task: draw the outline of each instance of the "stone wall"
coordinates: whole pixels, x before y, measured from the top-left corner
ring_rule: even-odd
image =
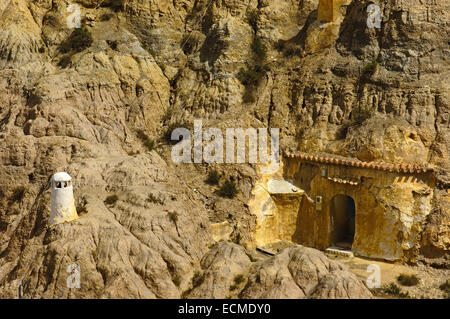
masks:
[[[249,207],[257,216],[257,226],[255,236],[256,245],[261,246],[281,240],[287,240],[320,249],[325,249],[331,246],[333,233],[331,204],[334,197],[338,195],[350,196],[355,201],[355,234],[352,249],[359,256],[395,261],[396,260],[406,261],[417,255],[421,232],[426,219],[432,208],[433,189],[435,182],[432,172],[426,171],[410,173],[382,171],[366,168],[351,167],[322,163],[308,163],[295,158],[285,158],[282,168],[284,178],[291,181],[303,191],[296,194],[270,194],[266,187],[270,178],[264,177],[254,189],[254,198]],[[322,210],[316,210],[315,196],[322,196]],[[322,176],[322,169],[326,169],[325,176]]]
[[[340,12],[340,7],[344,4],[348,3],[350,1],[342,0],[320,0],[319,2],[318,13],[318,20],[320,21],[329,22],[333,22],[339,16]]]
[[[322,249],[328,248],[332,244],[331,201],[335,195],[347,195],[354,199],[356,208],[356,217],[355,221],[356,231],[352,249],[357,254],[361,256],[391,260],[397,260],[404,259],[407,251],[418,249],[419,236],[426,218],[432,208],[433,189],[435,181],[431,172],[415,173],[403,173],[380,171],[368,169],[325,164],[317,164],[316,174],[311,180],[310,173],[310,163],[302,163],[295,159],[288,159],[285,165],[285,177],[291,179],[302,188],[308,188],[310,197],[322,196],[322,211],[317,211],[315,205],[303,199],[300,205],[295,240],[306,245]],[[321,176],[322,167],[326,169],[326,176]]]

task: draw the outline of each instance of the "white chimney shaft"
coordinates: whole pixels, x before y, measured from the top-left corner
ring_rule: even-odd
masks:
[[[53,175],[51,179],[51,211],[49,221],[49,225],[54,225],[75,220],[78,216],[76,211],[73,193],[72,181],[70,175],[64,172],[58,172]]]

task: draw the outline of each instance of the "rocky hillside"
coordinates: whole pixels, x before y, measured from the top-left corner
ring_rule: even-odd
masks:
[[[448,268],[450,244],[450,156],[450,50],[448,37],[450,2],[379,0],[383,21],[380,29],[367,29],[367,1],[349,1],[332,25],[317,21],[318,0],[155,0],[1,0],[0,5],[0,297],[17,297],[17,288],[23,281],[25,297],[129,297],[134,298],[227,297],[236,275],[243,275],[231,295],[244,298],[371,297],[369,290],[342,265],[309,248],[290,248],[269,259],[253,264],[242,246],[251,243],[255,222],[247,207],[257,173],[253,165],[176,165],[171,161],[168,135],[175,126],[192,127],[194,119],[202,119],[204,127],[280,127],[282,150],[331,153],[366,160],[413,164],[419,161],[435,167],[437,182],[432,212],[428,217],[412,260]],[[73,177],[79,220],[48,228],[49,204],[48,178],[56,171],[66,171]],[[204,180],[213,167],[236,183],[240,192],[235,199],[219,198]],[[233,243],[214,244],[209,224],[226,221],[231,225]],[[82,269],[80,289],[66,290],[67,266],[76,262]],[[72,3],[80,8],[80,28],[71,28],[76,10],[67,10]]]

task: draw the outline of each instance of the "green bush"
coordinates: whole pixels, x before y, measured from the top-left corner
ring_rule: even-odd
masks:
[[[286,45],[283,51],[283,55],[286,57],[295,56],[299,56],[302,54],[302,50],[300,46],[294,43],[290,43]]]
[[[208,174],[208,178],[207,176],[206,183],[207,183],[211,185],[215,185],[219,184],[219,183],[221,176],[221,175],[217,170],[213,169]]]
[[[145,42],[141,44],[142,48],[148,52],[148,53],[154,57],[156,57],[156,51],[146,43]]]
[[[232,242],[238,245],[240,245],[241,241],[241,235],[240,233],[236,233],[238,234],[233,238]],[[236,225],[235,228],[236,230]]]
[[[60,60],[58,63],[58,66],[61,68],[66,68],[70,66],[72,62],[71,60],[71,56],[69,55],[64,55]]]
[[[141,130],[140,129],[137,133],[138,138],[142,141],[144,146],[150,151],[154,150],[155,146],[155,141],[150,138]]]
[[[366,64],[362,70],[362,73],[363,77],[369,78],[375,74],[378,69],[378,62],[375,60],[374,60],[370,63]]]
[[[235,197],[237,195],[238,191],[236,184],[230,180],[227,180],[221,187],[218,192],[219,195],[223,197],[226,197],[231,199]]]
[[[260,72],[256,69],[249,69],[245,70],[244,68],[239,69],[238,78],[244,86],[257,86],[262,78],[264,77],[264,73]]]
[[[111,195],[106,198],[104,202],[106,205],[111,206],[115,204],[118,200],[118,196],[114,194],[115,195]]]
[[[88,212],[87,209],[86,204],[84,203],[79,203],[76,207],[77,214],[80,215],[86,214]]]
[[[173,211],[172,211],[168,213],[168,215],[171,221],[175,223],[178,221],[178,213]]]
[[[12,204],[13,203],[22,201],[25,195],[26,190],[24,186],[17,186],[13,191],[13,193],[10,199],[10,203]]]
[[[368,107],[358,107],[358,108],[351,112],[352,124],[355,125],[360,125],[368,119],[372,117],[373,116],[375,112]]]
[[[252,263],[255,262],[259,261],[258,260],[258,259],[254,257],[250,254],[246,253],[246,254]]]
[[[165,131],[163,135],[163,139],[167,142],[171,144],[176,144],[180,141],[176,140],[173,140],[171,139],[172,133],[175,129],[180,128],[185,128],[189,129],[189,128],[186,122],[178,121],[174,122],[176,123],[169,124]]]
[[[279,40],[273,45],[275,49],[279,52],[283,52],[283,50],[284,50],[286,46],[288,41],[280,40]]]
[[[109,21],[112,17],[113,19],[114,15],[110,13],[106,13],[102,14],[99,18],[99,20],[102,22]]]
[[[234,278],[234,283],[238,285],[243,282],[245,281],[244,275],[240,274],[238,276],[237,274]]]
[[[391,283],[391,284],[383,288],[383,292],[386,294],[397,297],[402,298],[407,298],[409,297],[409,293],[407,292],[403,292],[395,283]]]
[[[198,39],[192,35],[192,33],[183,38],[181,44],[183,51],[186,55],[193,53],[193,52],[196,47],[198,43]]]
[[[255,59],[257,63],[264,63],[267,57],[267,49],[266,47],[259,36],[254,36],[251,46],[252,51],[254,55]]]
[[[447,293],[450,298],[450,280],[447,280],[447,281],[442,284],[441,284],[439,288],[443,291]]]
[[[237,77],[241,83],[245,86],[245,91],[243,97],[244,103],[252,103],[256,101],[256,90],[261,81],[264,77],[267,71],[267,68],[257,65],[252,68],[248,69],[241,68],[238,73]]]
[[[73,51],[76,52],[80,52],[87,48],[91,46],[93,40],[91,32],[85,27],[80,28],[76,28],[66,40],[62,42],[60,48],[61,52],[65,53]]]
[[[200,273],[199,271],[195,271],[192,280],[192,285],[193,287],[197,287],[203,283],[204,279],[204,278]]]
[[[257,24],[259,17],[259,13],[257,9],[252,9],[247,12],[246,17],[247,22],[255,31],[257,28]]]
[[[400,274],[397,278],[397,280],[401,285],[406,286],[414,286],[418,284],[419,282],[419,280],[417,276],[413,274],[412,275],[404,274]]]
[[[126,0],[111,0],[110,5],[111,8],[115,11],[120,11],[124,9],[124,5]]]

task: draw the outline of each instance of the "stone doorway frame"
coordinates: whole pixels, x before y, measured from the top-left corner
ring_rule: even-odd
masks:
[[[356,234],[356,218],[357,210],[356,203],[355,199],[351,196],[347,194],[343,193],[339,193],[334,195],[331,199],[329,203],[329,215],[331,228],[330,231],[330,243],[332,246],[350,250],[352,249]],[[342,222],[342,218],[338,229],[336,223],[336,216],[337,212],[335,200],[339,198],[340,196],[342,201],[344,198],[347,202],[345,203],[346,207],[345,206],[347,217],[344,224]],[[342,236],[344,235],[352,235],[351,242]],[[342,233],[338,236],[342,238],[336,238],[336,231],[338,230]],[[349,209],[352,209],[353,214],[350,213]],[[343,226],[347,228],[346,230],[343,230]],[[351,204],[351,207],[347,206]],[[341,212],[341,218],[343,213]]]

